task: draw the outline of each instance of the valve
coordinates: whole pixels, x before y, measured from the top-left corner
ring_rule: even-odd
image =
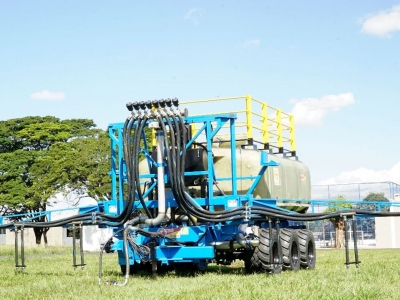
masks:
[[[156,100],[153,100],[152,103],[153,107],[157,109],[159,108],[160,103],[161,99],[160,101]]]
[[[165,100],[163,99],[159,100],[158,102],[161,108],[165,108],[166,104]],[[154,101],[156,101],[155,99]]]
[[[139,105],[142,110],[145,110],[146,108],[146,106],[145,101],[141,101],[140,103],[139,101]]]
[[[133,117],[136,118],[140,115],[146,115],[149,117],[155,116],[153,109],[157,109],[160,113],[165,114],[169,116],[180,115],[188,115],[184,111],[180,111],[178,107],[179,107],[179,101],[176,97],[172,99],[170,98],[155,100],[140,101],[132,102],[128,102],[126,105],[127,109],[131,112]],[[164,111],[160,111],[161,108]]]
[[[172,108],[172,100],[170,98],[166,98],[168,99],[165,99],[165,102],[166,106],[170,108],[171,106]]]
[[[139,102],[135,102],[132,104],[135,110],[139,110],[140,109]]]
[[[133,110],[133,104],[130,102],[129,101],[126,105],[126,106],[128,110],[128,111],[132,112]]]
[[[145,107],[146,105],[147,109],[151,110],[152,108],[152,102],[153,101],[149,100],[145,102]]]

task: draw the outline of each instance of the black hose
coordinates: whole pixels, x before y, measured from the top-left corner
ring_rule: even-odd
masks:
[[[148,119],[146,115],[143,120],[141,122],[137,132],[135,132],[135,137],[134,142],[136,142],[136,147],[133,152],[134,156],[133,162],[134,164],[134,168],[136,183],[136,191],[141,204],[146,213],[146,214],[149,218],[153,218],[152,214],[151,213],[146,205],[142,194],[139,175],[139,159],[140,147],[140,143],[142,136],[142,132],[146,123]]]

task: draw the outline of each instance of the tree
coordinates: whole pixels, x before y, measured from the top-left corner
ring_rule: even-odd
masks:
[[[104,176],[94,177],[88,170],[97,170],[89,166],[102,166],[106,161],[86,154],[90,145],[94,147],[99,142],[102,131],[96,128],[93,120],[83,119],[62,120],[48,115],[47,117],[29,117],[0,121],[0,201],[1,213],[7,215],[18,213],[35,213],[46,210],[46,200],[58,192],[66,189],[72,177],[75,182],[86,183],[90,190],[95,190],[93,184],[100,188],[100,182],[95,183],[95,177],[99,181],[103,180]],[[36,243],[40,245],[42,235],[44,235],[44,240],[47,244],[46,233],[48,229],[34,228]],[[41,217],[32,220],[39,222],[45,221],[45,217]],[[99,173],[104,172],[104,167],[97,167]]]
[[[384,193],[382,193],[370,192],[363,200],[363,201],[368,202],[391,202],[385,197]],[[360,208],[363,209],[371,211],[378,211],[378,205],[376,204],[362,204]],[[382,206],[381,209],[382,212],[386,212],[390,211],[390,207],[388,206]]]
[[[56,143],[51,146],[46,156],[40,157],[32,170],[36,177],[36,191],[43,191],[47,190],[52,191],[62,192],[66,194],[73,193],[77,195],[77,202],[80,198],[89,196],[96,199],[109,199],[111,188],[111,181],[108,173],[110,168],[110,155],[109,138],[105,132],[99,132],[94,137],[82,138],[77,138],[68,143]]]
[[[360,209],[370,211],[379,211],[379,209],[378,204],[367,203],[370,202],[391,202],[385,197],[384,193],[370,192],[369,193],[363,200],[367,204],[361,204],[357,207]],[[361,222],[362,230],[369,233],[371,233],[373,238],[375,235],[375,218],[373,217],[369,217],[367,218],[363,218]],[[386,205],[380,207],[380,211],[385,212],[389,212],[390,210],[390,206]]]
[[[340,249],[345,247],[344,240],[344,228],[345,230],[344,220],[341,218],[332,218],[334,219],[330,219],[330,221],[333,225],[335,229],[335,242],[333,246],[333,248]],[[335,212],[347,209],[351,209],[352,205],[348,203],[344,203],[343,202],[339,203],[335,203],[335,207],[329,207],[324,211],[328,213],[332,212]],[[347,198],[343,195],[339,195],[336,200],[341,201],[345,201],[346,199]]]

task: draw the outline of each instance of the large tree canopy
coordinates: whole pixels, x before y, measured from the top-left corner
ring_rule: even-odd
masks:
[[[110,162],[109,153],[110,149],[108,136],[103,132],[99,132],[96,136],[89,138],[77,138],[67,143],[56,143],[50,147],[46,155],[38,158],[36,163],[32,169],[33,176],[35,176],[35,190],[44,192],[48,190],[51,197],[54,191],[67,193],[71,192],[75,193],[78,197],[85,196],[89,196],[96,199],[103,198],[109,198],[109,194],[111,189],[111,183],[109,174]]]
[[[97,130],[93,121],[86,119],[81,119],[61,120],[55,117],[49,116],[44,117],[28,117],[6,120],[8,121],[0,121],[0,153],[12,152],[20,149],[23,150],[46,150],[53,144],[56,142],[65,142],[74,137],[83,137],[92,136]]]
[[[58,192],[72,191],[80,195],[89,195],[96,198],[106,196],[110,188],[110,182],[108,174],[109,164],[109,143],[105,133],[97,128],[92,120],[82,119],[61,120],[55,117],[49,116],[45,117],[29,117],[0,121],[0,214],[10,214],[18,212],[36,212],[46,210],[46,201]],[[44,219],[35,219],[40,222]]]

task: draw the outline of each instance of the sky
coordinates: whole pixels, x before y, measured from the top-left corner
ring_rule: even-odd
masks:
[[[52,115],[62,119],[77,118],[92,118],[100,128],[106,129],[109,123],[123,122],[128,114],[125,106],[127,102],[174,97],[178,97],[181,101],[235,96],[248,94],[294,115],[296,122],[297,155],[310,168],[312,184],[328,184],[379,181],[393,181],[400,184],[399,126],[400,98],[400,1],[217,1],[56,1],[40,1],[0,0],[0,120],[37,115],[41,116]]]

